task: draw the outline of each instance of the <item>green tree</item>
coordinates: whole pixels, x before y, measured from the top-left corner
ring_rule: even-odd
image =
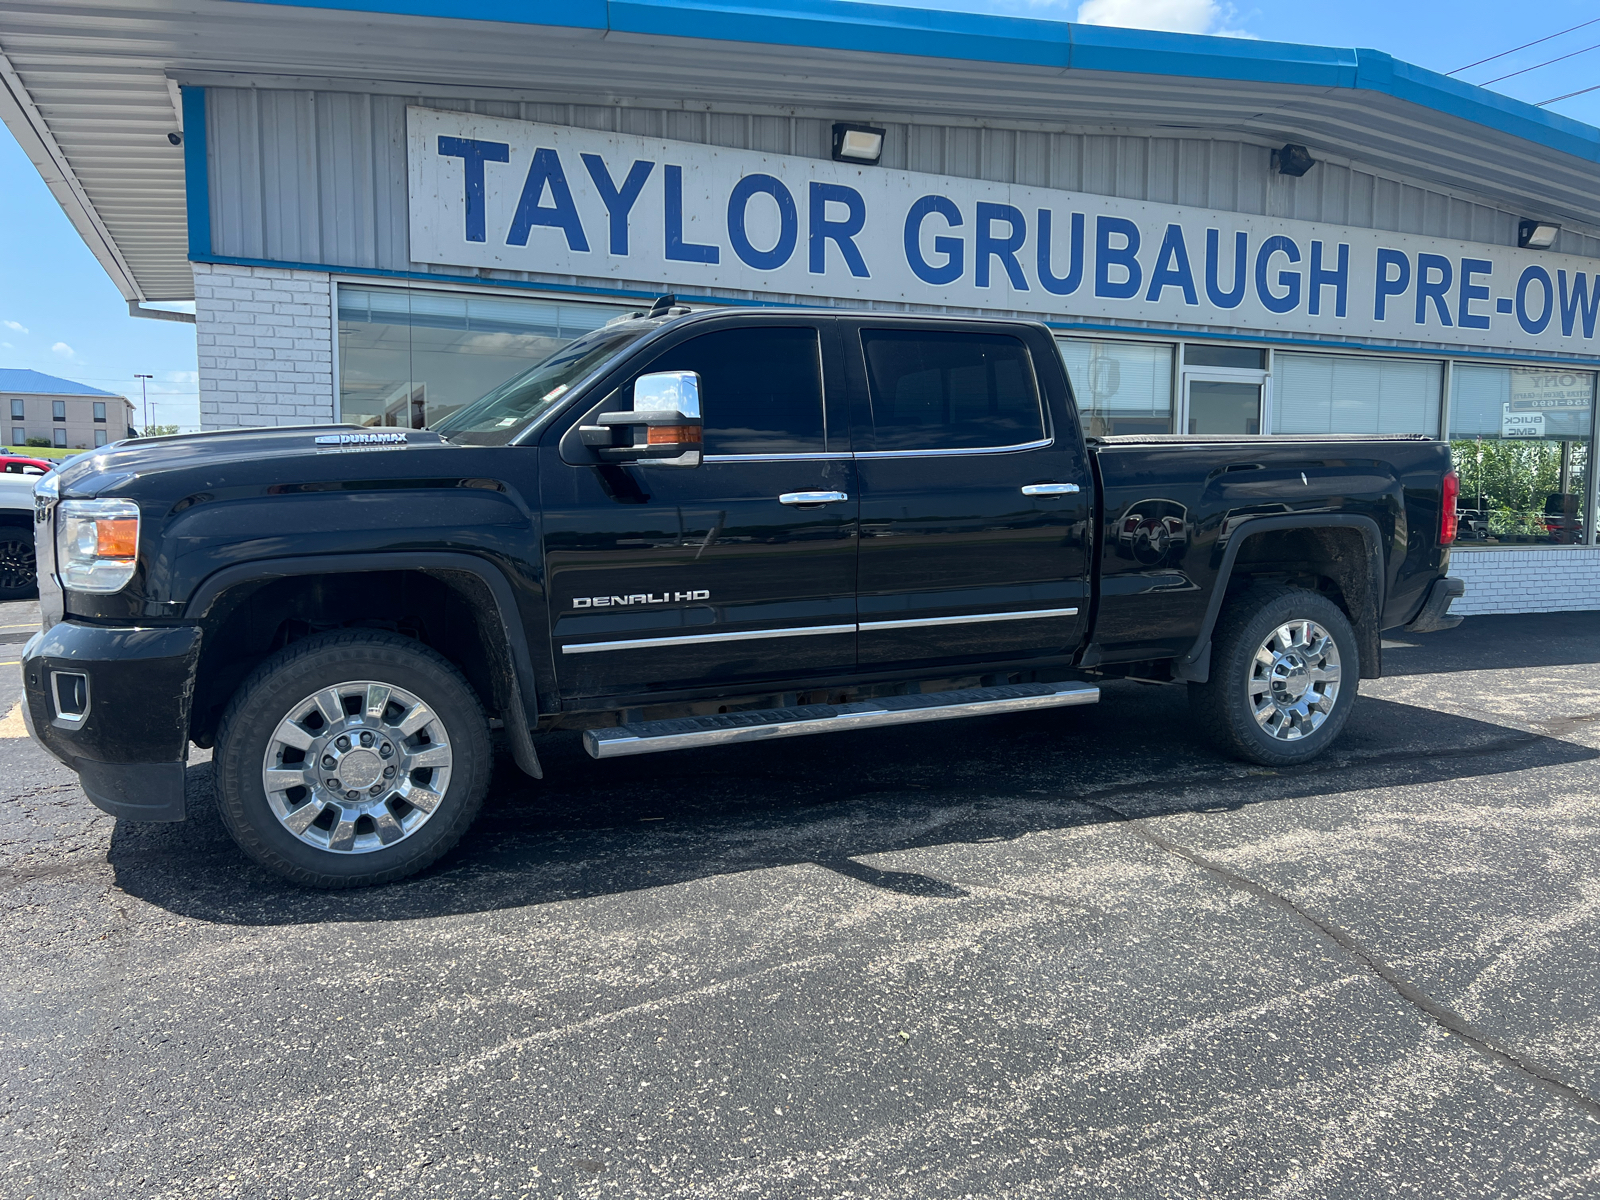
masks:
[[[178,425],[146,425],[141,436],[150,437],[170,436],[179,433]]]
[[[1547,497],[1561,493],[1562,442],[1541,440],[1479,439],[1454,441],[1451,445],[1452,457],[1461,481],[1460,506],[1487,512],[1491,532],[1497,535],[1546,536],[1544,519]],[[1569,490],[1583,496],[1589,450],[1585,443],[1571,443]]]

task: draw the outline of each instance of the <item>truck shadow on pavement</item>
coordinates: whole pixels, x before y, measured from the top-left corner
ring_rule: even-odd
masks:
[[[119,888],[188,918],[243,925],[405,920],[520,907],[655,888],[723,875],[803,863],[818,864],[866,884],[913,896],[956,899],[964,890],[929,876],[863,863],[860,857],[958,843],[1013,839],[1037,832],[1365,790],[1427,784],[1594,760],[1600,750],[1510,727],[1364,696],[1335,751],[1303,767],[1273,771],[1223,758],[1191,732],[1181,689],[1110,685],[1100,706],[594,762],[571,733],[541,738],[546,780],[528,780],[502,755],[483,814],[458,847],[425,873],[396,885],[346,892],[313,892],[291,886],[245,859],[225,833],[210,798],[210,764],[190,767],[190,820],[176,825],[117,824],[108,854]]]

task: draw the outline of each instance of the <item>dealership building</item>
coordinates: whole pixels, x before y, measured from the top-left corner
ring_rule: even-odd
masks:
[[[1190,432],[1252,435],[1411,433],[1450,438],[1462,476],[1463,536],[1451,569],[1469,582],[1461,613],[1600,608],[1592,454],[1600,357],[1600,130],[1374,53],[824,0],[526,0],[347,0],[305,5],[251,0],[40,0],[0,12],[0,113],[137,314],[172,319],[152,302],[194,300],[204,427],[329,423],[421,427],[481,395],[568,340],[667,291],[693,306],[834,305],[1032,318],[1054,329],[1090,433]]]

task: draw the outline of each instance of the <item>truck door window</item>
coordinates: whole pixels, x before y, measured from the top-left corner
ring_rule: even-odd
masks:
[[[868,375],[877,451],[971,450],[1004,448],[1040,442],[1047,438],[1037,387],[1026,347],[1019,339],[1005,335],[923,330],[864,329],[861,334]]]
[[[691,339],[663,353],[647,365],[641,373],[675,370],[696,371],[700,376],[705,453],[709,456],[793,454],[821,454],[827,450],[819,334],[811,327],[756,327],[708,333]]]

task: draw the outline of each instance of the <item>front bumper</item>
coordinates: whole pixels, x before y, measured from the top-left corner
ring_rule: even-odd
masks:
[[[1441,631],[1456,627],[1463,620],[1463,616],[1450,614],[1448,610],[1452,601],[1465,593],[1465,582],[1459,578],[1444,577],[1435,580],[1423,605],[1415,618],[1403,627],[1406,633],[1418,634]]]
[[[149,821],[184,820],[184,763],[187,755],[189,712],[202,634],[198,626],[111,628],[63,621],[28,641],[22,659],[26,698],[25,717],[30,732],[50,753],[77,772],[85,792],[98,807],[116,817]],[[62,713],[56,675],[84,676],[82,713]]]

